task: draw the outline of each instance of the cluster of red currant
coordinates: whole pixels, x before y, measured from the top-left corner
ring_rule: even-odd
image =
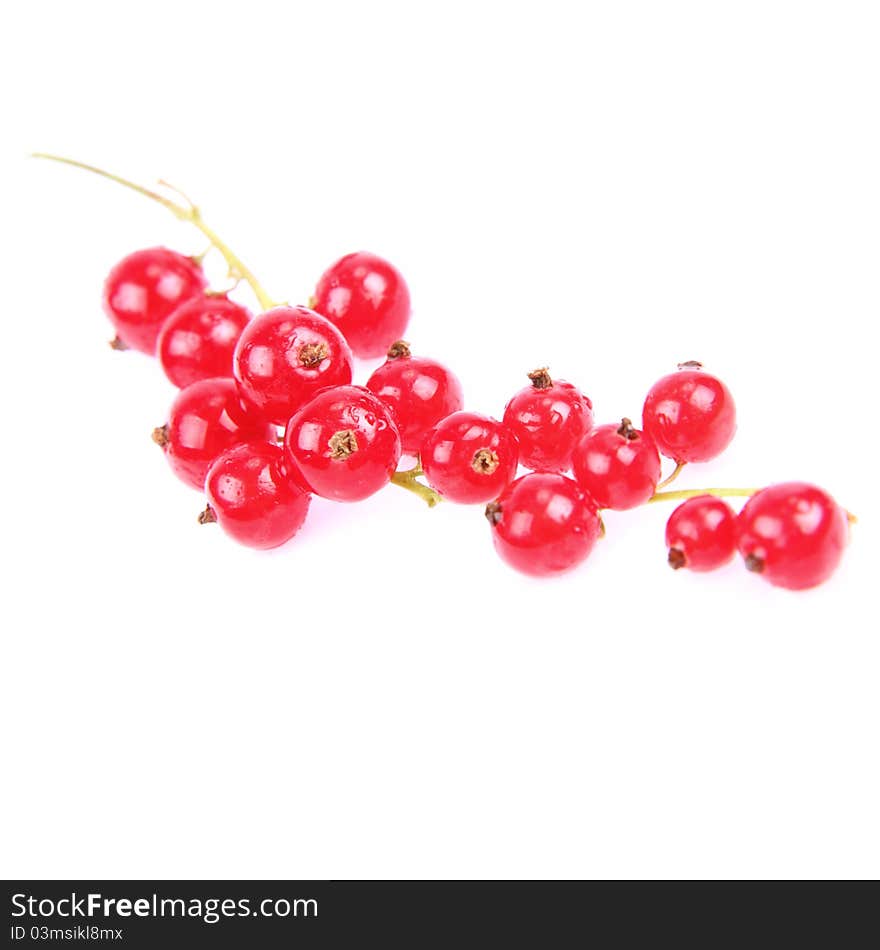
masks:
[[[546,576],[568,571],[585,559],[603,532],[602,509],[627,510],[651,501],[687,499],[670,516],[665,532],[670,566],[711,571],[731,560],[738,549],[747,567],[778,586],[801,590],[823,582],[837,566],[848,538],[848,514],[825,491],[805,483],[784,483],[765,488],[662,491],[687,464],[711,460],[726,448],[737,429],[734,401],[725,384],[693,362],[653,384],[644,403],[641,430],[628,419],[594,427],[591,401],[573,384],[552,378],[545,367],[528,374],[531,383],[508,401],[501,421],[463,409],[462,387],[454,373],[434,360],[413,354],[402,338],[410,316],[410,295],[402,275],[388,262],[370,253],[348,254],[323,273],[309,306],[275,306],[249,270],[202,220],[199,210],[82,163],[55,158],[113,179],[148,196],[200,229],[227,261],[231,277],[249,282],[263,310],[256,318],[225,294],[209,291],[200,261],[161,247],[134,252],[114,267],[105,283],[103,305],[117,332],[113,347],[157,354],[168,379],[181,389],[164,424],[153,432],[176,475],[208,497],[199,522],[215,522],[237,541],[256,548],[273,548],[293,538],[305,520],[312,494],[337,501],[360,501],[391,483],[413,491],[432,505],[441,499],[464,504],[484,503],[496,550],[507,563],[529,575]],[[372,358],[387,352],[387,359],[360,387],[352,384],[355,357]],[[750,496],[738,516],[720,496]],[[661,482],[661,455],[675,461],[674,472]],[[398,470],[402,455],[417,459],[413,468]]]

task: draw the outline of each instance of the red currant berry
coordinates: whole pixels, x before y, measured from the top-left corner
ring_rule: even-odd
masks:
[[[564,381],[553,381],[545,367],[528,374],[533,384],[521,390],[507,403],[502,420],[517,438],[520,448],[520,461],[525,467],[546,472],[561,472],[570,469],[573,449],[592,426],[592,402],[573,385]]]
[[[428,358],[412,356],[408,344],[399,340],[389,349],[387,361],[370,376],[366,386],[391,408],[399,428],[404,453],[417,455],[429,429],[451,413],[461,410],[463,403],[462,387],[456,375],[441,364]]]
[[[182,388],[203,379],[231,376],[233,352],[240,336],[252,316],[246,309],[223,295],[205,295],[190,299],[179,306],[165,322],[158,337],[158,353],[161,365],[166,375],[173,384]]]
[[[234,352],[233,369],[243,398],[276,424],[284,426],[295,411],[322,388],[350,384],[352,377],[352,356],[350,348],[336,327],[323,317],[304,307],[277,307],[254,318],[242,333]]]
[[[330,267],[320,278],[315,293],[314,308],[337,326],[349,343],[355,355],[362,358],[372,358],[382,355],[394,341],[403,336],[410,318],[410,295],[404,279],[398,270],[386,260],[367,252],[357,252],[345,256]]]
[[[288,470],[297,481],[314,493],[336,501],[358,501],[371,495],[386,485],[395,471],[401,455],[401,445],[398,430],[389,409],[370,390],[357,386],[341,386],[321,391],[291,417],[286,428],[285,447]]]
[[[115,265],[104,283],[103,300],[105,312],[113,324],[121,344],[118,348],[133,348],[151,355],[155,353],[158,336],[164,322],[182,302],[202,294],[207,284],[200,265],[192,259],[164,247],[155,247],[134,252]]]
[[[495,498],[515,477],[519,459],[519,451],[516,439],[503,424],[489,417],[470,412],[458,411],[442,420],[428,432],[421,449],[420,460],[428,484],[448,500],[464,504],[485,502]]]
[[[269,423],[245,408],[241,401],[234,381],[227,377],[196,382],[181,390],[173,402],[167,423],[154,431],[153,438],[163,449],[174,473],[183,481],[201,491],[210,465],[226,450],[244,442],[275,441],[275,431]]]
[[[689,499],[675,509],[668,520],[665,535],[668,552],[668,563],[674,569],[687,568],[697,572],[711,571],[729,562],[734,555],[736,544],[735,530],[736,516],[728,504],[721,499],[710,495],[702,495]]]
[[[678,462],[703,462],[714,458],[728,446],[736,431],[736,412],[733,398],[725,385],[717,378],[698,369],[690,368],[700,364],[687,363],[677,372],[661,378],[650,390],[644,404],[643,413],[643,427],[655,442],[660,453]]]
[[[737,518],[737,546],[749,570],[759,573],[773,585],[794,590],[809,588],[820,584],[832,574],[839,562],[848,539],[848,520],[846,512],[824,491],[806,483],[790,482],[775,485],[761,490],[749,499]]]
[[[199,518],[200,523],[217,522],[224,531],[241,544],[260,549],[277,547],[292,538],[303,524],[309,507],[311,496],[290,482],[282,468],[283,453],[279,446],[263,442],[243,444],[229,450],[216,459],[208,471],[205,488],[209,504]]]
[[[630,419],[624,418],[620,424],[603,425],[594,429],[581,439],[574,452],[573,459],[574,476],[581,488],[589,494],[600,508],[624,510],[643,504],[653,495],[662,472],[659,454],[652,439],[633,427]]]
[[[601,532],[601,522],[592,499],[583,493],[573,480],[561,474],[549,473],[530,473],[512,482],[496,501],[486,507],[486,516],[492,526],[493,542],[503,560],[524,573],[535,576],[547,576],[570,570],[586,558]]]

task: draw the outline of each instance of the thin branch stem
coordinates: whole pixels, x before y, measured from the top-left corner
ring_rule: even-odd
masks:
[[[427,503],[429,507],[434,507],[442,500],[440,495],[434,490],[418,481],[418,476],[423,474],[422,469],[418,466],[409,470],[395,472],[391,479],[391,483],[414,493]]]
[[[683,500],[704,495],[712,495],[716,497],[750,497],[756,493],[759,488],[703,488],[699,489],[678,490],[658,492],[648,499],[648,503]]]
[[[687,463],[682,461],[677,461],[674,469],[667,478],[663,480],[656,486],[657,490],[664,488],[673,482],[678,476],[684,468]]]
[[[183,204],[172,200],[157,192],[117,175],[91,165],[68,158],[46,153],[33,153],[32,157],[50,160],[87,171],[117,183],[146,197],[164,207],[176,217],[195,226],[221,254],[227,263],[230,278],[244,280],[249,284],[261,307],[265,310],[271,309],[275,304],[259,283],[253,273],[220,237],[204,221],[198,208],[183,193],[164,182],[160,183],[176,192],[187,204]]]

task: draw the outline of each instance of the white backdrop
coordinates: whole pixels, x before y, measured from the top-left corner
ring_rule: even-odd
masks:
[[[880,32],[874,3],[495,3],[405,3],[18,3],[3,38],[2,260],[5,266],[3,513],[3,876],[204,877],[876,876],[880,871],[878,732],[876,357],[880,199]],[[316,502],[302,535],[276,553],[254,554],[195,522],[201,499],[172,477],[148,433],[163,419],[174,390],[148,358],[111,352],[99,295],[106,270],[129,250],[161,242],[196,253],[201,239],[145,200],[85,174],[24,158],[35,148],[72,155],[149,182],[163,175],[187,190],[277,298],[304,301],[321,270],[343,253],[364,247],[391,258],[407,275],[416,308],[408,339],[460,371],[469,408],[496,414],[536,365],[582,385],[602,422],[638,415],[647,387],[683,359],[700,359],[727,382],[739,403],[739,435],[723,457],[680,478],[681,487],[804,479],[824,486],[861,518],[840,572],[823,588],[799,595],[774,589],[736,564],[714,575],[673,574],[665,564],[663,506],[607,517],[608,536],[578,572],[554,582],[524,580],[496,559],[480,508],[427,507],[395,488],[355,507]]]

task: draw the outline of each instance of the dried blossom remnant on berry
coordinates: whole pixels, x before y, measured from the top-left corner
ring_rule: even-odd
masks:
[[[330,456],[332,460],[345,460],[358,451],[358,445],[356,434],[353,430],[342,430],[335,433],[329,440]]]
[[[168,444],[169,438],[169,430],[167,424],[153,429],[151,437],[154,443],[163,448]]]
[[[205,509],[198,514],[198,523],[201,525],[216,523],[217,519],[216,514],[211,505],[207,505]]]
[[[120,352],[129,350],[129,346],[117,335],[108,344],[112,350]]]
[[[547,367],[542,367],[528,373],[528,377],[531,381],[535,389],[545,389],[551,387],[553,383]]]
[[[677,367],[679,371],[688,370],[701,370],[703,365],[701,362],[694,360],[690,360],[679,363]]]
[[[496,471],[500,463],[498,455],[490,449],[486,448],[480,448],[474,455],[471,462],[472,469],[479,474],[490,475]]]
[[[678,570],[686,566],[686,558],[684,554],[680,549],[674,548],[670,548],[668,554],[668,565],[674,570]]]
[[[391,360],[402,358],[409,358],[411,355],[411,349],[409,344],[406,341],[400,340],[393,343],[389,348],[387,352],[387,358]]]
[[[502,515],[502,506],[497,502],[490,502],[486,507],[485,512],[485,516],[491,525],[496,525],[501,521]]]
[[[629,441],[639,440],[639,432],[632,424],[631,420],[625,416],[621,421],[621,425],[617,430],[617,434],[620,435]]]
[[[753,554],[749,554],[745,559],[745,566],[747,570],[759,574],[763,572],[765,565],[763,559]]]
[[[313,367],[317,365],[329,356],[329,350],[325,342],[304,344],[298,352],[298,358],[301,364],[306,367]]]

